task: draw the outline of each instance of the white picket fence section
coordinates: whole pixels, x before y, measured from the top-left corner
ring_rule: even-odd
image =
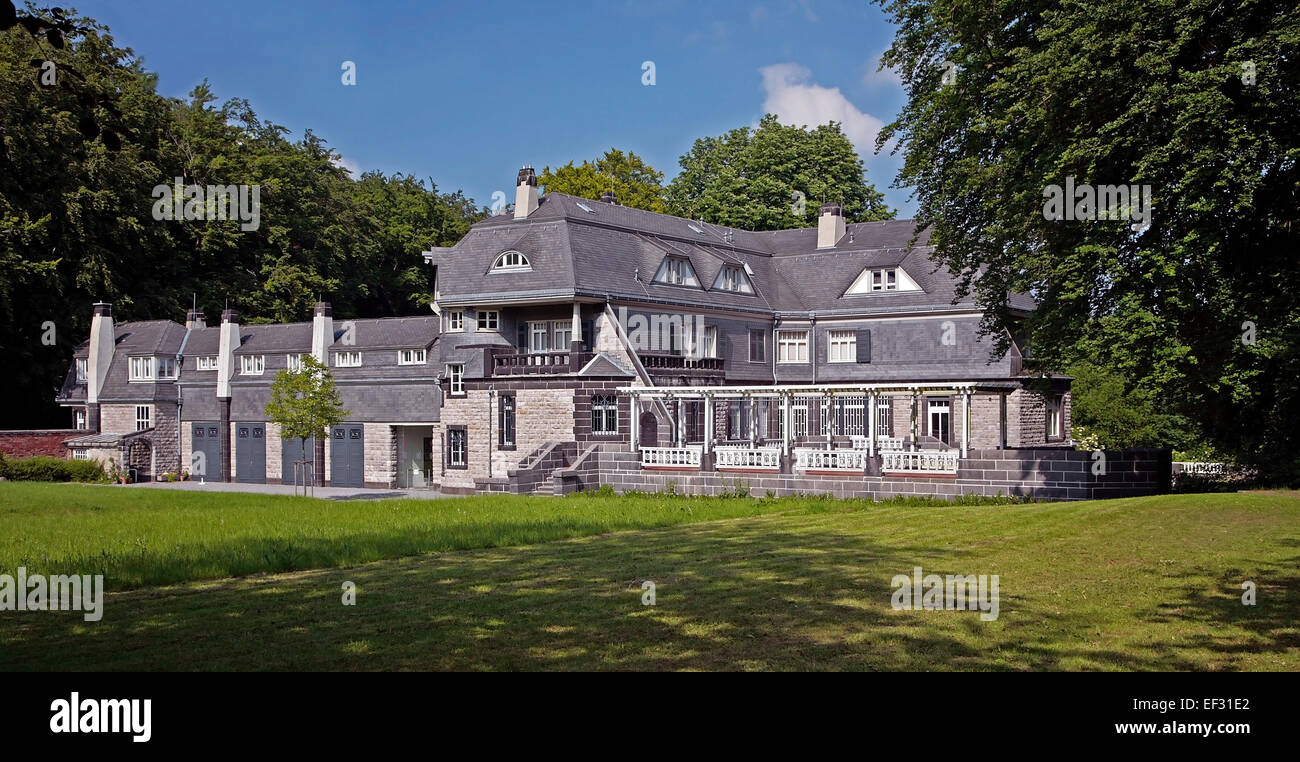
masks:
[[[869,457],[866,450],[848,449],[834,449],[794,448],[795,468],[800,470],[855,471],[865,472]]]
[[[930,473],[957,474],[960,453],[953,451],[933,451],[893,452],[881,452],[883,473]]]
[[[765,469],[780,470],[781,448],[775,447],[719,446],[715,451],[715,468],[729,468]]]
[[[681,447],[641,447],[641,464],[643,468],[700,468],[703,446],[685,446]]]
[[[877,450],[882,452],[889,451],[898,451],[903,449],[903,438],[899,437],[893,437],[881,436],[877,438]],[[853,448],[859,450],[865,450],[869,449],[869,438],[865,436],[852,436],[850,439]]]

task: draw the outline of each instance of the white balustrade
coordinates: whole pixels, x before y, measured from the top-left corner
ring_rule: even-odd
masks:
[[[715,467],[719,469],[729,468],[762,469],[778,470],[780,468],[781,448],[776,447],[720,446],[715,451]]]
[[[836,471],[850,471],[865,472],[869,457],[867,451],[855,449],[834,449],[794,448],[795,468],[801,470]]]
[[[923,451],[905,452],[885,451],[881,453],[883,473],[926,473],[957,474],[960,453],[953,451]]]
[[[700,468],[703,446],[685,446],[681,447],[641,447],[641,464],[643,468]]]

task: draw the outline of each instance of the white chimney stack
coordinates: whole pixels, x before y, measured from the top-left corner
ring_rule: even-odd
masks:
[[[230,309],[222,311],[219,339],[219,346],[216,396],[220,398],[229,399],[231,395],[231,383],[235,370],[234,351],[240,347],[240,329],[238,311]]]
[[[332,315],[332,305],[328,302],[317,302],[314,308],[314,312],[312,332],[312,356],[323,365],[328,365],[326,359],[329,348],[334,342],[334,331]]]
[[[98,403],[100,393],[113,359],[115,348],[115,330],[110,303],[94,303],[87,364],[87,402],[91,404]]]
[[[832,248],[845,235],[846,226],[843,214],[842,205],[838,203],[829,202],[823,204],[820,208],[820,215],[818,221],[817,249]]]
[[[535,171],[530,167],[524,167],[519,172],[517,177],[516,198],[514,209],[514,218],[517,220],[525,218],[539,207],[537,181]]]

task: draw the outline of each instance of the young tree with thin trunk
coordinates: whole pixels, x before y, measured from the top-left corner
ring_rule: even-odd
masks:
[[[325,439],[331,427],[342,421],[349,413],[342,405],[333,377],[327,367],[311,355],[303,355],[299,370],[285,369],[278,373],[271,386],[271,397],[265,409],[267,418],[281,427],[280,437],[286,442],[293,439],[299,440],[300,461],[306,462],[305,443],[308,438]]]

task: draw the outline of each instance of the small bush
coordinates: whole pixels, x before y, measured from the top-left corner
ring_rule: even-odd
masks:
[[[108,480],[102,466],[97,461],[75,460],[68,460],[47,456],[33,456],[33,457],[5,460],[0,475],[13,481],[75,482],[101,482]]]

